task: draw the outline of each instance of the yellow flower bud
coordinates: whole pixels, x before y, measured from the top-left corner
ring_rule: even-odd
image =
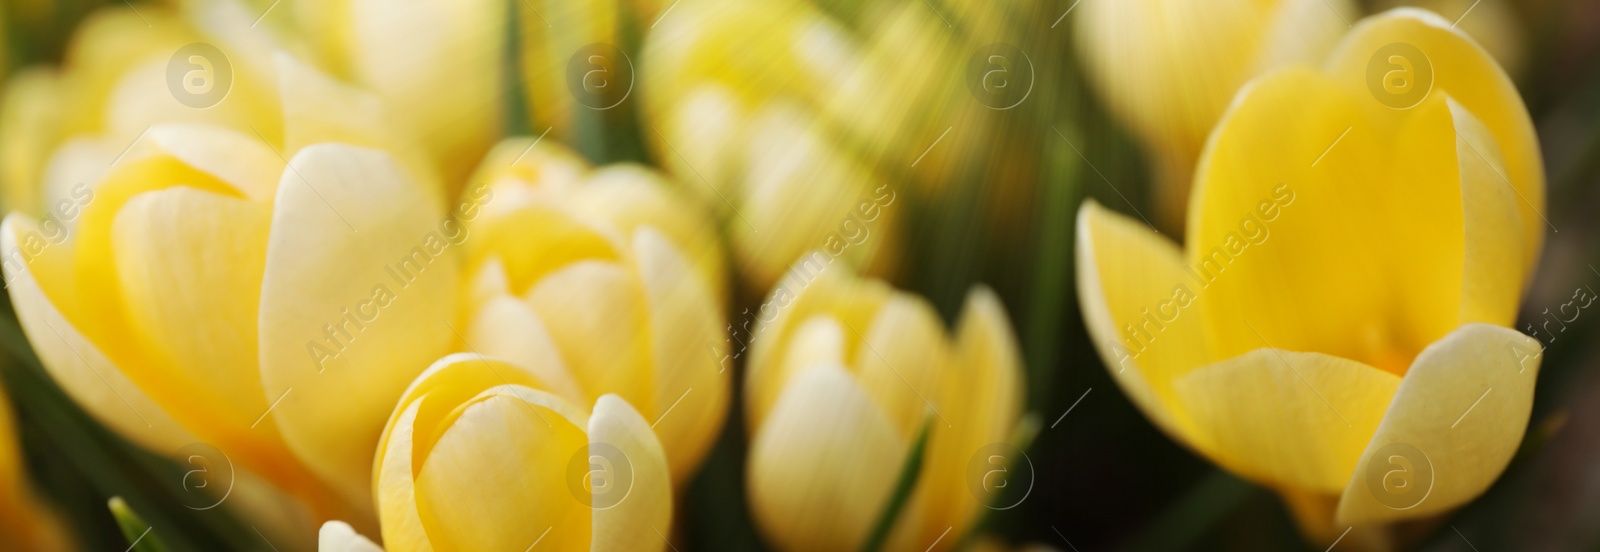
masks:
[[[72,549],[70,541],[54,511],[35,496],[28,481],[10,403],[4,389],[0,387],[0,533],[5,535],[7,546],[23,550],[46,552],[65,552]]]
[[[592,411],[546,389],[546,373],[468,353],[444,357],[417,378],[404,395],[386,427],[374,473],[385,546],[391,552],[442,550],[526,550],[537,544],[541,549],[605,551],[664,550],[671,525],[672,497],[666,455],[649,423],[627,401],[608,393],[594,401]]]
[[[1321,72],[1302,67],[1270,73],[1247,86],[1218,124],[1201,156],[1185,246],[1181,249],[1135,220],[1087,202],[1078,215],[1078,280],[1087,326],[1110,372],[1133,401],[1159,428],[1232,472],[1281,492],[1308,537],[1323,547],[1352,525],[1371,539],[1388,523],[1447,512],[1475,498],[1494,482],[1519,446],[1529,416],[1542,345],[1511,327],[1541,248],[1545,183],[1532,122],[1513,85],[1489,55],[1448,21],[1429,12],[1405,8],[1364,19],[1336,47]]]
[[[1155,218],[1165,231],[1181,232],[1196,161],[1207,136],[1241,86],[1254,77],[1287,65],[1319,62],[1354,20],[1357,11],[1349,0],[1239,0],[1211,1],[1183,0],[1085,0],[1074,15],[1078,48],[1092,81],[1109,110],[1139,137],[1152,159],[1157,201]]]
[[[408,381],[453,345],[449,324],[456,307],[458,248],[442,237],[452,230],[427,181],[385,150],[328,142],[291,147],[210,125],[154,125],[108,167],[104,178],[77,185],[42,218],[14,212],[0,227],[0,246],[8,288],[23,328],[45,367],[67,393],[105,425],[157,453],[176,456],[188,443],[207,443],[241,468],[300,500],[312,524],[335,517],[371,527],[371,459],[384,421]],[[336,134],[356,139],[374,131],[362,122],[374,105],[286,60],[279,69],[286,79],[284,106],[291,141]]]
[[[860,548],[885,506],[916,436],[926,423],[930,432],[923,466],[910,500],[893,528],[887,550],[951,549],[970,528],[994,489],[970,477],[975,457],[990,447],[1003,446],[1016,426],[1022,406],[1021,362],[999,298],[983,287],[970,293],[954,336],[949,336],[929,303],[876,281],[857,279],[840,266],[801,264],[774,290],[760,314],[746,385],[747,415],[752,436],[748,470],[749,499],[755,521],[772,544],[782,550],[850,550]]]
[[[725,350],[722,261],[712,225],[666,183],[643,167],[622,165],[592,170],[574,154],[548,141],[507,139],[488,156],[473,181],[486,203],[469,243],[462,336],[466,350],[509,360],[541,375],[545,389],[576,404],[589,404],[603,394],[617,394],[638,409],[660,436],[676,483],[682,484],[692,475],[720,431],[727,407],[730,375],[721,352]]]

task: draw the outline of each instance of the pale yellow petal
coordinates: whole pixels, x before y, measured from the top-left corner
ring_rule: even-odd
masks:
[[[420,517],[431,541],[440,550],[525,550],[536,542],[555,550],[582,549],[590,539],[590,511],[568,487],[568,463],[589,443],[582,427],[544,407],[522,400],[519,394],[537,392],[517,385],[492,389],[457,407],[443,423],[443,433],[422,464],[416,480],[416,501]]]
[[[895,294],[887,301],[869,326],[844,328],[847,342],[860,342],[851,363],[858,384],[889,419],[899,434],[908,440],[917,433],[927,416],[939,413],[935,422],[943,427],[947,419],[940,410],[947,402],[941,376],[955,367],[946,365],[950,356],[942,323],[931,305],[921,298],[905,294]]]
[[[752,516],[769,540],[782,550],[852,550],[860,547],[886,502],[909,449],[908,439],[902,437],[880,409],[841,366],[820,365],[802,371],[787,386],[765,422],[757,427],[751,445],[747,477]]]
[[[577,404],[584,404],[590,401],[589,395],[582,391],[551,337],[545,322],[523,302],[515,297],[501,295],[489,301],[474,314],[470,323],[463,331],[468,349],[480,354],[509,361],[536,375],[538,382],[537,387],[551,392]]]
[[[1022,358],[1011,326],[998,296],[986,287],[976,287],[968,293],[957,328],[955,356],[944,379],[941,411],[949,426],[935,418],[924,469],[926,501],[931,511],[929,527],[935,534],[923,536],[931,543],[945,527],[953,527],[952,534],[965,534],[978,519],[980,500],[967,484],[967,466],[978,452],[991,445],[1010,441],[1025,403]],[[1008,459],[1018,474],[1022,473],[1020,465],[1031,460],[1013,456]],[[1019,476],[1014,480],[1018,486],[1037,483]],[[1009,504],[993,503],[989,507],[1004,508]]]
[[[653,411],[646,411],[666,450],[674,481],[686,482],[721,431],[728,406],[731,375],[709,346],[722,344],[726,338],[719,301],[713,298],[701,272],[662,234],[651,227],[641,227],[635,233],[633,243],[649,321],[650,357],[654,372]]]
[[[1210,361],[1197,284],[1185,273],[1180,250],[1147,225],[1088,201],[1078,210],[1077,239],[1078,294],[1083,304],[1084,321],[1102,360],[1122,390],[1154,424],[1175,438],[1186,439],[1181,411],[1175,411],[1171,380]]]
[[[654,379],[648,370],[650,337],[642,291],[631,271],[612,262],[581,261],[559,269],[540,280],[526,295],[526,301],[543,320],[550,321],[546,327],[571,371],[584,391],[592,396],[615,392],[637,407],[652,412],[654,408]]]
[[[796,367],[788,358],[794,354],[808,355],[812,353],[790,351],[805,345],[793,337],[817,315],[836,318],[840,337],[847,336],[843,323],[859,328],[867,327],[892,294],[892,289],[880,281],[855,279],[849,269],[824,252],[812,251],[795,263],[768,296],[758,311],[745,311],[735,320],[737,334],[753,340],[747,367],[747,411],[753,429],[771,408]],[[856,338],[841,341],[836,362],[854,358]]]
[[[364,536],[359,534],[347,523],[335,520],[327,522],[319,529],[318,552],[383,552],[383,549]]]
[[[386,0],[351,0],[348,4],[348,66],[351,77],[381,97],[404,128],[414,128],[447,176],[462,178],[476,165],[500,131],[503,85],[507,5],[497,0],[436,0],[401,2]]]
[[[278,187],[261,296],[260,335],[262,377],[269,400],[281,403],[272,412],[291,450],[360,509],[370,509],[369,472],[381,428],[411,378],[444,353],[456,338],[450,327],[457,287],[456,250],[435,231],[441,215],[426,193],[384,152],[342,145],[322,144],[305,148],[293,158]],[[373,198],[383,198],[385,209],[372,209]]]
[[[1538,255],[1537,245],[1525,241],[1520,231],[1525,211],[1519,207],[1516,191],[1504,177],[1506,171],[1500,146],[1482,124],[1460,104],[1451,99],[1448,106],[1455,121],[1457,157],[1461,182],[1464,228],[1464,256],[1460,322],[1464,324],[1478,322],[1514,327],[1527,275],[1523,268],[1525,261]]]
[[[188,165],[212,175],[237,189],[239,193],[255,201],[270,202],[285,168],[285,162],[256,136],[200,125],[158,125],[150,128],[146,138],[164,153]]]
[[[1354,469],[1361,451],[1377,427],[1401,379],[1392,374],[1359,363],[1324,354],[1287,351],[1263,348],[1198,369],[1175,381],[1175,389],[1203,444],[1202,450],[1227,468],[1264,484],[1333,493],[1344,487]]]
[[[608,494],[622,489],[609,489],[606,496],[595,495],[591,500],[593,537],[589,550],[599,552],[664,550],[668,544],[664,536],[671,533],[673,506],[672,481],[662,444],[644,418],[630,405],[615,395],[608,394],[600,397],[596,403],[588,424],[589,453],[604,456],[612,469],[617,469],[615,453],[628,465],[630,486],[621,498],[613,499]]]
[[[1420,517],[1448,511],[1481,495],[1500,475],[1520,445],[1530,416],[1534,386],[1542,356],[1541,343],[1512,329],[1482,324],[1467,324],[1426,349],[1412,365],[1343,491],[1336,517],[1340,524],[1383,522]]]

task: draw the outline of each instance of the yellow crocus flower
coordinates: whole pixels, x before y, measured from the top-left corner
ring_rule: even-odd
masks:
[[[115,159],[104,178],[77,186],[42,219],[14,212],[0,226],[4,273],[21,325],[46,369],[71,397],[108,427],[158,454],[178,456],[186,445],[201,441],[222,452],[231,462],[298,500],[306,517],[298,536],[308,541],[316,522],[337,518],[373,527],[370,482],[372,456],[384,421],[407,382],[453,345],[448,325],[456,306],[458,240],[464,238],[462,207],[448,217],[430,192],[432,176],[414,172],[387,150],[368,147],[385,141],[381,127],[376,100],[344,87],[285,57],[280,59],[288,139],[281,144],[213,125],[154,125]]]
[[[589,409],[547,389],[546,371],[466,353],[445,357],[423,372],[405,393],[387,426],[373,474],[385,545],[390,552],[445,550],[547,550],[636,551],[665,550],[671,529],[672,489],[663,447],[645,418],[627,402],[612,394],[601,395]],[[341,528],[332,530],[347,539],[355,538]],[[342,550],[365,550],[362,545]]]
[[[783,550],[859,550],[882,512],[916,436],[926,422],[930,432],[923,467],[910,500],[895,525],[886,550],[951,549],[971,527],[993,489],[1006,481],[974,482],[970,470],[977,454],[1010,438],[1022,409],[1021,360],[1001,303],[986,287],[971,291],[954,336],[948,335],[938,315],[925,300],[894,290],[879,281],[856,279],[842,266],[820,265],[820,252],[807,257],[772,293],[762,312],[746,383],[748,427],[752,433],[747,477],[752,515],[770,543]]]
[[[46,552],[64,552],[73,548],[56,513],[34,494],[29,484],[10,402],[3,387],[0,387],[0,533],[5,535],[7,546],[23,550]]]
[[[1355,18],[1356,9],[1349,0],[1084,0],[1073,16],[1079,53],[1102,102],[1140,139],[1151,156],[1158,224],[1166,231],[1181,232],[1196,161],[1207,136],[1241,86],[1254,77],[1294,63],[1314,63],[1322,59]]]
[[[1078,214],[1078,284],[1087,324],[1101,356],[1121,387],[1157,426],[1213,462],[1281,493],[1309,538],[1327,544],[1349,527],[1380,541],[1382,524],[1446,512],[1475,498],[1493,483],[1517,449],[1527,423],[1542,349],[1537,341],[1510,328],[1540,251],[1543,230],[1544,178],[1533,127],[1513,84],[1483,49],[1441,17],[1426,11],[1402,8],[1360,21],[1319,70],[1293,66],[1247,84],[1214,131],[1199,165],[1183,250],[1137,221],[1088,202]]]
[[[662,440],[675,483],[686,483],[719,433],[727,408],[731,374],[711,347],[725,347],[722,262],[713,226],[668,184],[643,167],[622,164],[593,170],[574,153],[547,141],[521,138],[506,140],[487,157],[473,181],[492,196],[468,245],[461,338],[467,350],[511,360],[540,374],[547,390],[576,404],[588,404],[604,394],[618,394],[643,413]]]

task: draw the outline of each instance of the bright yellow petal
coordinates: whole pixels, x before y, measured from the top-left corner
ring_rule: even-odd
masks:
[[[420,517],[431,541],[440,550],[525,550],[536,542],[555,550],[582,549],[590,539],[590,510],[576,498],[568,487],[568,464],[588,442],[584,429],[548,408],[522,400],[521,393],[540,393],[520,386],[504,386],[492,389],[457,407],[443,423],[445,430],[424,461],[416,480],[416,501]]]
[[[1377,427],[1401,379],[1391,374],[1359,363],[1324,354],[1260,349],[1192,371],[1175,382],[1175,389],[1204,444],[1202,450],[1232,470],[1260,483],[1331,493],[1338,492],[1349,479],[1362,450]]]
[[[724,300],[726,277],[718,238],[709,214],[692,197],[686,197],[660,176],[640,166],[616,165],[596,170],[586,183],[567,198],[567,206],[578,213],[611,221],[621,233],[632,235],[640,226],[650,226],[668,238],[701,272],[711,298],[720,302]]]
[[[836,365],[819,365],[803,371],[788,384],[766,421],[756,428],[751,445],[747,476],[752,515],[766,536],[784,550],[852,550],[860,547],[886,502],[909,449],[908,443],[848,372]]]
[[[293,158],[278,187],[261,295],[260,340],[262,378],[270,402],[282,402],[272,412],[290,448],[319,475],[337,487],[351,505],[370,504],[369,476],[381,428],[408,383],[457,339],[447,324],[453,315],[457,289],[455,250],[436,231],[441,214],[425,192],[386,153],[344,145],[322,144],[305,148]],[[384,198],[385,209],[372,209],[373,198]]]
[[[1119,386],[1154,424],[1175,438],[1186,439],[1181,411],[1174,411],[1171,381],[1210,360],[1196,282],[1185,273],[1179,249],[1147,225],[1088,201],[1079,209],[1077,239],[1078,294],[1083,304],[1084,319],[1097,351]]]
[[[1479,496],[1498,478],[1521,443],[1530,413],[1535,381],[1542,358],[1541,343],[1512,329],[1482,324],[1468,324],[1426,349],[1413,363],[1342,493],[1336,516],[1339,524],[1373,523],[1420,517],[1447,511]]]
[[[1369,364],[1399,374],[1416,352],[1455,326],[1461,276],[1461,183],[1448,175],[1455,169],[1447,104],[1439,97],[1381,120],[1360,109],[1360,101],[1336,79],[1305,69],[1290,69],[1253,81],[1218,125],[1199,168],[1189,222],[1187,263],[1202,287],[1201,300],[1214,353],[1223,359],[1266,346],[1325,353]],[[1404,157],[1384,152],[1409,148],[1416,153]],[[1336,263],[1326,252],[1339,251]]]
[[[650,357],[654,370],[653,411],[647,412],[666,450],[675,482],[685,482],[694,471],[720,431],[727,411],[731,374],[711,352],[711,345],[721,347],[725,340],[720,303],[712,297],[702,274],[667,238],[652,227],[641,227],[635,233],[633,244],[649,320]]]
[[[1539,252],[1547,223],[1542,214],[1545,209],[1545,177],[1537,136],[1520,95],[1511,80],[1488,53],[1448,21],[1430,12],[1402,8],[1363,19],[1344,39],[1331,56],[1326,66],[1351,93],[1363,99],[1363,108],[1374,111],[1389,110],[1367,88],[1366,71],[1373,56],[1381,48],[1394,43],[1410,44],[1422,52],[1433,72],[1433,90],[1444,92],[1479,119],[1502,149],[1505,176],[1517,191],[1519,207],[1522,211],[1523,236],[1529,252]],[[1538,256],[1532,255],[1525,259],[1525,269],[1531,274]]]
[[[595,496],[591,505],[595,507],[592,520],[593,538],[589,550],[599,552],[664,550],[668,544],[664,536],[670,533],[673,506],[672,481],[663,447],[650,426],[640,414],[618,396],[608,394],[600,397],[589,420],[588,433],[591,454],[599,454],[611,462],[610,469],[619,469],[612,454],[618,452],[630,471],[630,487],[620,499],[611,499],[609,493],[621,489],[610,489],[605,497]]]

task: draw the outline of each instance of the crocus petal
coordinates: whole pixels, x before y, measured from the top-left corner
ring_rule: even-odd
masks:
[[[633,368],[648,363],[649,335],[638,283],[626,268],[614,263],[582,260],[559,269],[540,280],[526,295],[526,300],[544,321],[558,321],[545,326],[583,390],[592,395],[613,391],[641,409],[653,410],[652,380],[639,377]]]
[[[950,353],[945,350],[944,330],[937,314],[926,301],[913,296],[896,294],[888,300],[868,328],[847,328],[846,341],[861,341],[850,366],[855,369],[857,382],[889,418],[900,435],[909,437],[915,435],[931,411],[938,411],[945,402],[938,375],[950,368],[943,365]]]
[[[968,462],[986,446],[1009,441],[1024,405],[1021,356],[1003,307],[997,295],[985,286],[969,291],[957,329],[957,365],[951,368],[940,409],[951,425],[945,426],[935,418],[925,466],[925,481],[965,481]],[[953,526],[952,534],[965,533],[977,520],[974,514],[980,503],[966,485],[939,484],[924,486],[931,491],[925,500],[930,509],[930,530],[939,531]],[[1006,458],[1014,465],[1028,460],[1021,458]],[[1034,483],[1018,478],[1017,485]],[[927,535],[930,541],[938,535]]]
[[[1201,316],[1194,283],[1184,272],[1182,256],[1176,246],[1145,224],[1109,210],[1090,200],[1079,209],[1077,239],[1078,294],[1081,299],[1086,323],[1096,348],[1118,385],[1159,428],[1176,438],[1185,439],[1180,411],[1175,411],[1170,381],[1207,362],[1209,355]]]
[[[754,340],[747,368],[748,404],[747,414],[754,429],[775,403],[779,392],[784,389],[795,367],[788,359],[791,349],[806,348],[790,338],[820,313],[839,319],[836,323],[858,328],[867,328],[893,291],[880,281],[856,279],[832,257],[820,251],[814,251],[801,258],[769,295],[759,311],[745,314],[743,328]],[[849,339],[840,344],[838,363],[853,357],[856,339]],[[849,335],[840,327],[840,336]]]
[[[20,323],[42,364],[60,386],[99,421],[150,450],[173,451],[197,440],[122,372],[99,348],[66,319],[40,284],[40,280],[62,282],[69,278],[65,265],[71,252],[59,248],[41,247],[46,243],[36,221],[20,213],[13,213],[0,224],[0,248],[8,252],[3,265],[8,290]],[[27,261],[19,252],[33,252],[33,261]]]
[[[500,386],[456,407],[444,422],[443,433],[424,461],[416,481],[416,502],[423,525],[435,547],[442,550],[525,550],[536,542],[555,550],[581,549],[590,539],[590,509],[576,499],[568,486],[568,471],[563,469],[589,441],[582,428],[557,412],[521,399],[522,395],[543,393],[520,386]]]
[[[1367,88],[1366,71],[1373,55],[1382,47],[1395,43],[1411,44],[1423,53],[1433,72],[1433,88],[1444,92],[1479,119],[1502,149],[1505,176],[1517,191],[1519,208],[1523,211],[1523,237],[1530,252],[1539,252],[1546,224],[1541,213],[1545,204],[1544,170],[1537,137],[1525,106],[1513,82],[1487,52],[1448,21],[1433,13],[1417,9],[1401,8],[1363,19],[1344,39],[1330,57],[1326,66],[1355,95],[1364,99],[1363,108],[1374,111],[1387,110]],[[1529,255],[1524,268],[1531,274],[1537,255]]]
[[[589,399],[573,377],[569,366],[562,360],[559,350],[551,338],[544,322],[527,304],[514,297],[503,295],[491,300],[476,312],[464,335],[467,348],[480,354],[507,360],[537,375],[539,388],[550,391],[577,404],[589,403]]]
[[[635,233],[633,243],[650,324],[649,346],[654,372],[653,411],[648,413],[671,462],[674,481],[685,481],[712,443],[726,414],[731,376],[712,353],[711,345],[722,346],[724,337],[719,326],[721,315],[697,268],[662,235],[651,227],[641,227]]]
[[[1459,103],[1449,98],[1450,113],[1455,120],[1457,157],[1460,175],[1464,220],[1464,263],[1460,323],[1480,322],[1506,326],[1513,326],[1527,275],[1523,269],[1525,260],[1538,256],[1537,244],[1524,240],[1521,231],[1525,212],[1516,196],[1516,191],[1505,178],[1506,171],[1502,150],[1489,131]]]
[[[860,547],[887,500],[910,446],[844,367],[823,364],[803,371],[788,384],[767,419],[759,426],[751,444],[748,478],[752,514],[786,550],[848,550]],[[835,498],[846,496],[853,499],[841,501]]]
[[[1382,522],[1448,511],[1480,495],[1498,478],[1521,443],[1531,410],[1535,382],[1542,355],[1541,343],[1512,329],[1483,324],[1468,324],[1424,350],[1411,367],[1343,491],[1336,515],[1339,524]]]
[[[161,125],[151,127],[146,138],[162,152],[188,165],[212,175],[236,189],[239,194],[256,201],[269,202],[273,197],[285,166],[284,161],[261,141],[260,137],[224,130],[214,127],[194,125]]]
[[[383,552],[383,549],[364,536],[360,535],[347,523],[335,520],[327,522],[319,529],[318,552]]]
[[[402,410],[396,410],[397,416],[389,422],[379,449],[373,478],[383,541],[396,550],[431,552],[433,547],[416,507],[415,475],[420,467],[413,456],[414,423],[422,403],[412,402]]]
[[[665,452],[646,420],[630,405],[616,395],[606,394],[599,399],[589,420],[588,433],[591,454],[597,454],[597,446],[613,447],[620,452],[631,471],[631,486],[620,500],[615,502],[593,503],[591,552],[664,550],[668,545],[665,536],[670,530],[672,519],[672,481]],[[615,458],[608,458],[615,470]]]
[[[349,25],[348,66],[352,78],[381,96],[407,128],[415,128],[449,175],[465,175],[488,148],[499,129],[502,103],[507,6],[496,0],[433,0],[398,3],[388,0],[349,0],[345,23]]]
[[[441,356],[456,338],[447,325],[454,308],[457,275],[453,249],[434,231],[441,217],[425,192],[386,153],[344,145],[322,144],[305,148],[293,158],[278,187],[261,296],[260,321],[261,368],[268,399],[281,403],[272,412],[290,448],[323,478],[339,488],[350,503],[360,505],[370,502],[369,477],[379,431],[404,387],[435,358]],[[386,209],[371,209],[372,198],[385,198]]]
[[[118,215],[113,230],[118,273],[129,318],[126,331],[142,341],[153,375],[145,386],[165,388],[160,395],[199,424],[215,428],[206,434],[251,426],[268,405],[258,373],[249,369],[257,361],[256,334],[257,309],[270,215],[267,205],[182,187],[142,194],[130,200]],[[273,434],[271,430],[252,434],[264,438]],[[193,290],[204,288],[216,293],[198,294]]]
[[[1324,354],[1262,349],[1206,366],[1178,379],[1174,386],[1210,456],[1234,471],[1259,482],[1329,493],[1338,492],[1349,479],[1361,452],[1379,423],[1401,379],[1391,374],[1359,363]]]

